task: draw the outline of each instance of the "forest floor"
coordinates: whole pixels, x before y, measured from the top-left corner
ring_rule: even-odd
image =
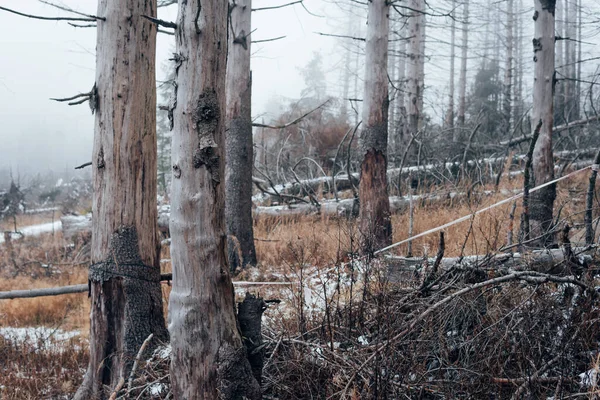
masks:
[[[303,216],[299,217],[260,217],[255,220],[255,237],[259,267],[240,272],[236,277],[236,294],[241,302],[246,292],[256,293],[268,300],[282,300],[279,304],[271,304],[264,317],[266,337],[275,343],[281,332],[305,334],[315,329],[323,328],[323,321],[330,311],[334,297],[338,304],[353,298],[343,291],[358,290],[359,286],[352,287],[357,278],[348,266],[356,253],[359,235],[355,221],[334,217]],[[40,399],[69,398],[80,382],[87,363],[87,340],[89,328],[89,302],[86,293],[28,299],[0,300],[0,399]],[[50,287],[86,283],[89,258],[84,240],[74,243],[67,242],[53,223],[59,216],[48,214],[18,216],[17,225],[26,236],[0,244],[0,291]],[[511,224],[516,242],[521,206],[519,199],[512,224],[510,217],[512,204],[507,204],[445,230],[445,257],[496,253],[505,245]],[[442,225],[506,198],[522,185],[520,178],[502,183],[501,190],[488,195],[476,195],[456,201],[450,199],[432,204],[416,202],[414,214],[414,234]],[[561,220],[573,227],[572,243],[580,242],[588,175],[582,174],[559,184],[556,205]],[[435,234],[414,240],[411,251],[415,257],[434,256],[437,251],[439,236]],[[393,215],[394,242],[408,238],[409,215]],[[169,246],[163,246],[161,256],[161,272],[171,272]],[[450,186],[434,188],[436,193],[456,191],[461,188]],[[406,255],[407,244],[393,249],[392,254]],[[166,312],[170,285],[164,284],[163,291]],[[0,223],[0,231],[13,230],[12,222]],[[491,186],[477,188],[476,193],[495,189]],[[256,285],[241,282],[263,282]]]

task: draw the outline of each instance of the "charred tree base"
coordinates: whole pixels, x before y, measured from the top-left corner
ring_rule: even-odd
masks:
[[[387,162],[383,152],[373,149],[369,149],[366,153],[361,165],[361,176],[359,189],[360,207],[360,229],[362,237],[362,250],[364,254],[369,254],[392,243],[392,231],[386,172]]]

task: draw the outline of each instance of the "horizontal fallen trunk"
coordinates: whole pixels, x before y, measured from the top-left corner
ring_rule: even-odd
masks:
[[[282,195],[289,195],[296,196],[303,195],[307,190],[317,192],[330,193],[333,189],[331,176],[321,177],[275,185],[274,190],[263,181],[257,178],[253,178],[254,182],[269,190],[270,194],[260,193],[253,196],[253,202],[258,203],[267,200],[281,202],[281,197],[271,193],[276,192]],[[400,168],[388,168],[387,173],[389,183],[393,185],[401,178],[406,177],[410,174],[413,178],[440,181],[442,175],[446,178],[455,178],[459,176],[461,168],[461,162],[448,162],[441,164],[430,164]],[[496,175],[500,171],[500,166],[507,162],[506,157],[492,157],[475,160],[467,160],[465,168],[467,174],[479,168],[487,169],[491,179],[495,179]],[[598,149],[590,148],[591,149],[562,151],[554,153],[555,163],[563,161],[571,161],[575,158],[582,160],[593,159]],[[338,174],[335,179],[335,190],[339,192],[351,189],[351,183],[347,174]],[[525,160],[525,154],[512,156],[511,164],[517,165]],[[359,177],[358,173],[352,173],[353,185],[357,185]]]
[[[574,121],[568,124],[560,125],[553,128],[553,133],[559,133],[566,130],[580,126],[585,125],[591,122],[593,122],[599,119],[598,115],[590,118]],[[514,146],[528,141],[531,139],[531,135],[523,135],[516,138],[510,139],[511,140],[502,141],[498,144],[501,146]]]
[[[595,253],[595,248],[583,247],[572,249],[577,258],[568,263],[565,257],[565,250],[560,248],[554,249],[535,250],[529,253],[504,253],[493,255],[475,255],[471,256],[442,258],[439,266],[440,270],[448,270],[452,268],[461,269],[474,269],[484,272],[490,269],[496,270],[501,269],[515,271],[529,270],[539,272],[556,274],[570,272],[566,270],[571,267],[578,268],[586,268],[594,260],[591,253]],[[388,279],[392,282],[401,282],[407,278],[404,273],[422,270],[425,263],[424,258],[410,258],[398,256],[386,255],[385,259],[388,265]],[[431,266],[435,263],[435,258],[427,258],[427,265]]]
[[[88,292],[89,288],[88,284],[79,284],[75,285],[56,287],[25,290],[17,290],[0,292],[0,300],[27,298],[44,297]],[[297,283],[295,282],[262,282],[240,281],[234,281],[233,286],[259,286],[282,285],[287,286]],[[165,274],[161,274],[161,282],[167,282],[172,280],[172,273],[167,273]]]

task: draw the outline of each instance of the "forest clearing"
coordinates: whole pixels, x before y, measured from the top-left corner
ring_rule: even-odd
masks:
[[[26,79],[40,94],[0,75],[0,117],[13,134],[3,136],[0,164],[0,399],[212,399],[235,400],[284,399],[600,399],[600,281],[599,222],[600,118],[598,114],[598,5],[589,0],[441,0],[429,3],[423,0],[297,0],[286,2],[263,0],[90,0],[78,5],[41,0],[27,4],[0,4],[0,25],[20,32],[0,43],[16,64],[0,71],[14,78],[35,67]],[[48,40],[63,43],[78,63],[66,68],[60,57],[47,57],[48,68],[26,66],[18,59],[44,49],[27,35],[50,21]],[[14,119],[22,111],[26,92],[44,117]],[[61,75],[36,84],[38,78],[59,70]],[[53,106],[35,103],[43,94]],[[81,104],[88,115],[80,122]]]

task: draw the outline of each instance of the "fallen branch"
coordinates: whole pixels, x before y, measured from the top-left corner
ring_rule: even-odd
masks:
[[[330,100],[326,100],[326,101],[317,107],[309,111],[301,116],[297,118],[292,121],[282,125],[276,125],[276,126],[259,123],[253,123],[252,126],[255,127],[279,130],[284,129],[288,127],[296,124],[309,115],[318,110],[327,104]]]

